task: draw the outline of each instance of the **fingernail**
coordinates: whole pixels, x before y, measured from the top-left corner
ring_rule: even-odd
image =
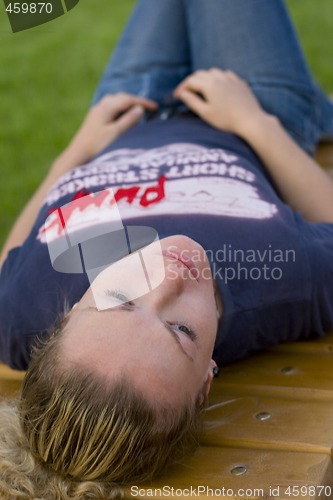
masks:
[[[133,108],[133,111],[134,113],[139,115],[143,114],[144,110],[144,108],[142,106],[138,105],[137,105]]]

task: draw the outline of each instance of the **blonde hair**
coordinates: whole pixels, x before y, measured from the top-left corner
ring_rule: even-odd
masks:
[[[157,408],[147,402],[142,394],[133,389],[129,381],[122,376],[111,386],[95,374],[83,371],[78,365],[62,371],[60,355],[61,334],[57,331],[47,342],[35,349],[30,366],[24,381],[20,398],[0,405],[0,495],[2,499],[45,499],[49,500],[64,499],[101,499],[122,498],[121,486],[149,480],[165,470],[167,466],[180,460],[196,448],[201,427],[200,407],[186,402],[183,408],[174,409],[167,404]]]

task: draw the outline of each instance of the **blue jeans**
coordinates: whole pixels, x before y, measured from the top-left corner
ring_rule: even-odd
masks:
[[[179,82],[195,70],[216,67],[233,70],[248,82],[265,110],[278,116],[283,125],[303,149],[312,155],[322,135],[333,133],[333,107],[322,92],[310,73],[288,13],[282,0],[139,0],[106,69],[93,99],[94,104],[106,94],[122,91],[152,98],[160,103],[162,109],[173,105],[172,91]]]

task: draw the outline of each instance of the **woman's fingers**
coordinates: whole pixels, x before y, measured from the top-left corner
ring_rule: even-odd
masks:
[[[177,86],[174,92],[174,96],[179,99],[183,90],[191,90],[195,92],[199,92],[202,94],[206,94],[212,90],[212,86],[214,82],[219,81],[228,81],[233,82],[241,80],[236,73],[230,70],[222,70],[214,67],[208,70],[200,70],[187,77],[186,79]]]
[[[125,93],[119,93],[114,95],[108,95],[102,98],[98,105],[103,116],[107,121],[113,120],[117,118],[119,114],[123,113],[132,107],[138,105],[149,111],[154,111],[158,106],[158,104],[152,100],[146,98]]]
[[[254,94],[247,82],[242,79],[235,73],[229,70],[224,71],[218,68],[210,68],[212,69],[199,71],[188,77],[175,89],[174,95],[188,105],[192,111],[196,113],[208,123],[218,129],[238,134],[242,134],[244,130],[244,123],[247,128],[254,116],[262,114],[262,109]]]
[[[121,135],[134,125],[139,122],[142,117],[144,113],[145,108],[141,105],[136,105],[132,107],[125,112],[117,119],[110,124],[110,140],[115,139]]]
[[[146,110],[154,111],[159,105],[153,100],[142,97],[124,93],[113,95],[114,99],[114,106],[120,111],[124,111],[132,106],[138,105],[143,106]]]
[[[205,113],[207,109],[207,104],[205,100],[196,93],[192,91],[183,89],[179,95],[179,99],[183,101],[190,109],[200,117],[204,117]]]
[[[207,71],[198,71],[192,75],[188,77],[176,87],[173,94],[175,98],[181,99],[181,95],[183,91],[191,91],[203,94],[207,83]]]
[[[203,118],[207,109],[209,78],[206,71],[199,71],[188,77],[175,89],[174,93],[174,97],[182,101],[194,112]]]

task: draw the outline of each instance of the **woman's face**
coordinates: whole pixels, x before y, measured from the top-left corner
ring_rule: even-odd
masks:
[[[110,379],[115,378],[121,374],[126,375],[139,390],[156,402],[168,400],[172,404],[181,404],[187,396],[194,401],[200,393],[203,401],[209,390],[215,364],[211,357],[217,330],[217,312],[210,266],[204,250],[198,243],[184,236],[173,236],[160,241],[160,247],[153,244],[149,259],[149,271],[151,279],[161,283],[147,293],[147,284],[143,277],[142,267],[138,263],[138,256],[134,254],[115,263],[100,274],[71,313],[64,334],[64,355],[66,360],[84,365]]]

